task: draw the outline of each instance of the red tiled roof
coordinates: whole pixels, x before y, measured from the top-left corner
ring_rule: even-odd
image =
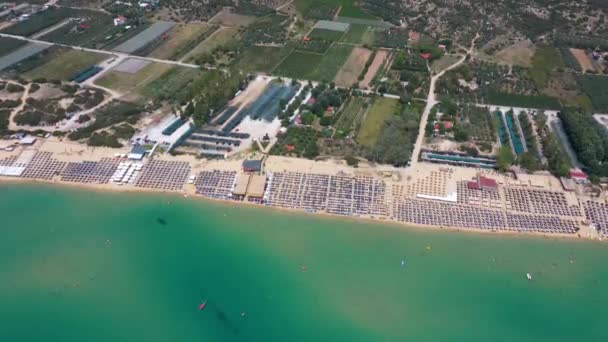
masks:
[[[430,59],[431,55],[430,53],[421,53],[420,56],[424,59]]]
[[[487,188],[485,187],[492,188],[497,188],[498,186],[497,182],[493,179],[480,176],[479,179],[479,185],[483,188]]]
[[[583,171],[579,170],[571,170],[570,173],[570,177],[573,178],[583,179],[587,179],[587,176]]]

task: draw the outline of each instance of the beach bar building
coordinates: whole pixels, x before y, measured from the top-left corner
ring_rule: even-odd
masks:
[[[243,171],[247,173],[257,173],[261,172],[262,168],[262,160],[244,160],[242,166]]]
[[[128,159],[135,160],[142,160],[147,152],[147,149],[143,146],[139,144],[135,144],[128,155]]]

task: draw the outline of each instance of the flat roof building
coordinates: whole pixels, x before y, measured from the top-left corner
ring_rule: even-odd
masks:
[[[250,197],[262,198],[264,196],[266,181],[266,176],[260,175],[251,175],[249,182],[249,185],[247,191],[247,195]]]
[[[233,191],[233,194],[239,196],[244,196],[247,194],[247,190],[250,182],[250,178],[251,176],[247,174],[243,173],[239,174],[237,178],[235,187]]]
[[[242,166],[244,172],[260,172],[262,169],[262,160],[244,160]]]
[[[142,160],[147,152],[147,150],[144,146],[137,144],[135,144],[128,155],[128,159],[135,160]]]

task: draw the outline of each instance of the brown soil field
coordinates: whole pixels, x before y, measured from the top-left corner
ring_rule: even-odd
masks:
[[[339,71],[334,80],[337,85],[343,87],[349,87],[356,83],[360,74],[363,70],[367,61],[371,55],[371,50],[359,47],[352,50],[352,52],[346,62]]]
[[[385,50],[378,50],[373,61],[368,70],[364,78],[359,85],[361,89],[365,89],[369,88],[370,83],[372,82],[376,74],[384,62],[388,55],[388,52]]]
[[[209,20],[210,24],[227,26],[242,27],[247,26],[254,22],[256,18],[251,16],[241,15],[233,13],[229,13],[224,11],[222,11]]]
[[[152,51],[148,56],[161,59],[170,59],[174,57],[174,54],[178,53],[180,49],[184,48],[193,41],[195,41],[206,32],[212,28],[209,25],[200,23],[190,23],[186,24],[180,24],[176,26],[170,31],[167,33],[169,38]]]
[[[595,69],[592,62],[588,56],[586,54],[584,50],[571,48],[570,50],[573,55],[574,55],[581,67],[584,73],[585,72],[589,70],[594,71],[595,71]]]
[[[533,43],[529,40],[523,40],[505,48],[499,51],[495,54],[496,60],[500,63],[511,65],[517,65],[525,67],[531,67],[532,63],[532,58],[535,52],[535,47]]]

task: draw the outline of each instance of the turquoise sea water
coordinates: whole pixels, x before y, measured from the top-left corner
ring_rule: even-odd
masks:
[[[606,322],[608,307],[608,245],[604,243],[418,230],[397,226],[285,213],[269,209],[230,205],[166,195],[103,193],[46,186],[0,184],[0,341],[408,341],[607,341],[608,333]],[[197,309],[203,300],[209,301],[204,312]],[[533,282],[525,280],[527,271],[534,276]]]

